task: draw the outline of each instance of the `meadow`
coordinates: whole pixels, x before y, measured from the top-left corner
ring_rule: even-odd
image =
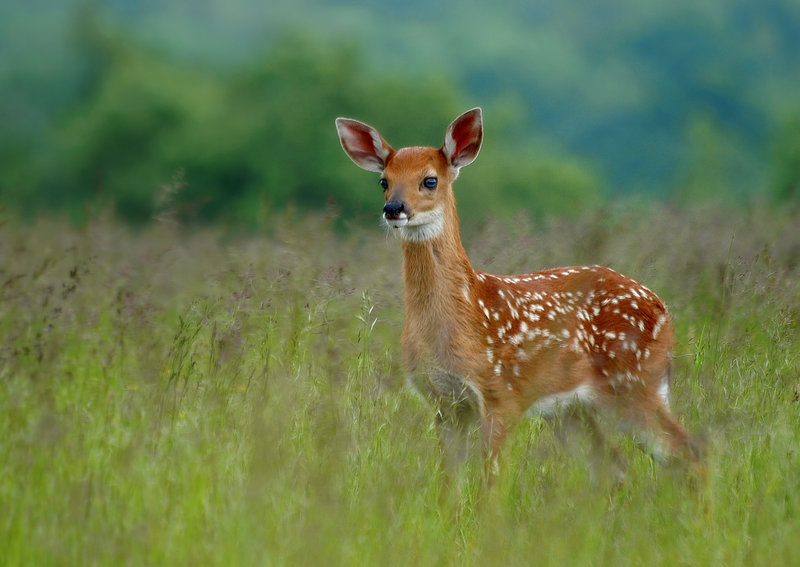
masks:
[[[637,278],[665,299],[674,317],[678,342],[672,404],[681,421],[708,444],[708,480],[702,487],[688,481],[678,469],[657,467],[626,438],[617,439],[629,464],[628,482],[615,490],[591,483],[584,458],[565,452],[546,423],[532,418],[517,429],[505,451],[500,481],[487,494],[468,481],[458,511],[439,503],[442,485],[432,410],[406,386],[399,362],[402,319],[400,245],[374,222],[345,232],[335,228],[333,215],[277,218],[260,233],[180,226],[161,221],[133,230],[100,215],[81,228],[53,219],[24,224],[3,213],[0,237],[0,565],[800,565],[800,210],[754,206],[746,210],[699,209],[689,212],[642,204],[608,207],[572,220],[493,220],[464,228],[466,248],[477,268],[512,274],[558,265],[599,263]]]

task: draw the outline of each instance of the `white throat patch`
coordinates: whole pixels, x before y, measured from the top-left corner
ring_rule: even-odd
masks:
[[[410,219],[404,218],[396,220],[387,220],[384,216],[384,221],[387,226],[399,235],[401,239],[408,241],[419,242],[432,239],[440,235],[444,228],[444,207],[440,205],[434,209],[416,214]]]

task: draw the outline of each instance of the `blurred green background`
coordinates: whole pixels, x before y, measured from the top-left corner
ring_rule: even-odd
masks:
[[[376,126],[393,145],[440,144],[445,126],[459,113],[477,104],[485,108],[485,150],[457,186],[461,217],[471,222],[489,215],[571,215],[620,199],[660,200],[680,207],[712,202],[741,207],[758,200],[783,204],[800,200],[800,8],[798,0],[608,0],[391,1],[363,3],[328,0],[264,1],[253,0],[135,1],[40,0],[0,5],[0,207],[29,218],[54,214],[81,221],[106,211],[134,224],[165,217],[187,223],[214,222],[261,227],[278,213],[336,208],[349,223],[374,222],[381,198],[376,179],[355,168],[340,150],[333,123],[335,116],[352,116]]]

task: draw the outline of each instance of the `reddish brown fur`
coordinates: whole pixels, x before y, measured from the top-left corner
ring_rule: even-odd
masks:
[[[494,462],[509,431],[531,406],[547,408],[578,401],[593,410],[611,410],[625,425],[651,436],[658,446],[651,447],[662,460],[675,456],[695,458],[690,436],[670,415],[666,396],[674,341],[671,320],[664,303],[648,288],[609,269],[597,266],[557,268],[518,276],[498,276],[474,270],[462,246],[452,185],[461,166],[470,163],[477,154],[482,134],[479,111],[472,110],[450,125],[443,148],[413,147],[394,151],[377,132],[356,121],[337,120],[344,149],[362,167],[382,172],[387,185],[384,195],[387,203],[401,204],[408,225],[392,217],[391,225],[399,228],[402,236],[405,321],[402,339],[404,365],[414,384],[434,402],[447,449],[456,463],[464,459],[467,432],[473,423],[479,424],[485,452]],[[425,178],[438,178],[436,190],[424,188]],[[411,225],[424,217],[424,238]]]

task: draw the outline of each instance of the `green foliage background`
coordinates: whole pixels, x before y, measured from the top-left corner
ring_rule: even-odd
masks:
[[[333,202],[356,224],[376,215],[372,179],[354,169],[340,152],[331,121],[342,114],[373,123],[394,145],[439,144],[445,124],[464,109],[481,104],[486,112],[487,137],[484,154],[460,183],[460,211],[469,222],[523,211],[535,216],[573,214],[631,194],[689,205],[702,201],[743,203],[767,197],[795,201],[800,177],[797,153],[800,77],[800,7],[791,0],[690,2],[666,0],[563,3],[504,0],[489,7],[478,1],[341,3],[319,0],[273,2],[205,0],[188,4],[125,1],[59,2],[44,0],[33,11],[22,5],[5,5],[0,14],[0,203],[29,215],[58,210],[80,220],[111,204],[121,217],[138,223],[167,211],[179,219],[255,225],[286,209],[321,210]]]

